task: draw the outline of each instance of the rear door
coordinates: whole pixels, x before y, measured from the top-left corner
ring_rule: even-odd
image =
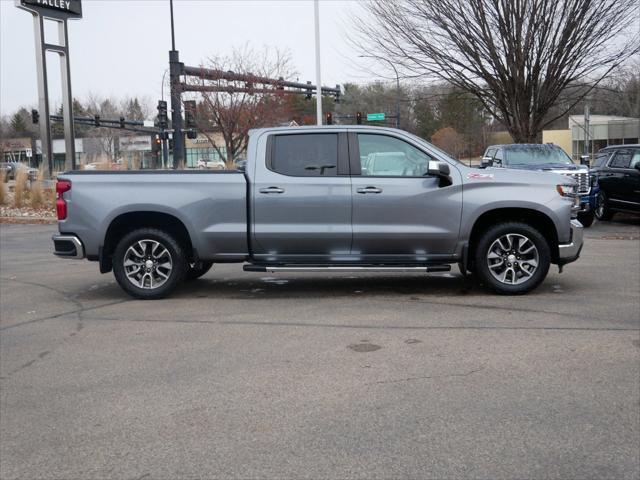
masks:
[[[257,156],[255,176],[252,188],[253,215],[252,250],[256,259],[271,262],[295,262],[320,263],[337,261],[349,255],[352,238],[351,215],[351,184],[349,173],[347,138],[346,131],[279,133],[270,134],[266,142],[265,157]]]
[[[455,167],[450,168],[454,185],[442,186],[439,178],[426,175],[429,160],[435,160],[431,155],[407,138],[387,133],[354,133],[349,133],[349,150],[351,161],[353,209],[353,240],[352,255],[362,261],[374,263],[394,262],[411,263],[423,263],[451,258],[455,251],[459,232],[462,206],[462,190],[460,174]]]
[[[640,193],[636,192],[639,188],[637,184],[639,176],[639,172],[632,167],[632,160],[635,161],[634,154],[636,150],[629,148],[624,148],[616,151],[610,160],[600,179],[601,188],[605,191],[611,203],[619,208],[632,208],[633,204],[637,203]]]

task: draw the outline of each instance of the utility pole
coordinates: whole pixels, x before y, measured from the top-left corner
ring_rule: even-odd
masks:
[[[584,112],[584,134],[585,136],[583,153],[586,157],[590,155],[590,116],[589,105],[585,103]]]
[[[315,44],[316,66],[316,100],[317,104],[316,107],[317,125],[322,125],[322,94],[320,50],[319,12],[319,0],[314,0],[314,10],[315,32]]]
[[[170,79],[172,120],[173,138],[173,168],[176,169],[182,168],[184,163],[184,142],[181,107],[180,75],[182,74],[183,66],[180,62],[179,57],[179,53],[175,48],[174,14],[173,13],[173,0],[170,0],[171,31],[172,43],[172,49],[169,53],[169,59],[170,69],[169,67]]]

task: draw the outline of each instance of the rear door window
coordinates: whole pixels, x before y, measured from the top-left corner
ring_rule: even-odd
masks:
[[[320,176],[338,176],[338,134],[321,134],[309,134],[275,135],[273,139],[269,169],[280,174],[291,176],[303,176],[307,177]]]

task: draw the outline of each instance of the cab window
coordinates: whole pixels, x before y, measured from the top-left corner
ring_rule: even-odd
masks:
[[[427,174],[429,161],[433,159],[428,155],[407,142],[390,136],[371,134],[358,134],[359,151],[362,176],[410,177],[420,177]]]
[[[630,168],[631,158],[631,152],[627,150],[623,150],[617,152],[614,156],[609,165],[610,168],[619,168],[626,169]]]
[[[289,176],[338,176],[338,134],[322,134],[304,134],[278,135],[274,136],[269,167],[272,171]]]

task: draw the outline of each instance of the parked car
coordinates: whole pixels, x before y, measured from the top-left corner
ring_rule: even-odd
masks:
[[[595,216],[600,220],[610,220],[616,212],[622,212],[640,214],[640,144],[621,145],[606,147],[600,150],[594,160],[592,167],[592,174],[596,180],[599,189],[596,198]]]
[[[5,182],[11,180],[15,180],[17,172],[21,170],[26,170],[28,178],[31,182],[37,180],[38,176],[38,170],[34,168],[28,166],[20,162],[11,161],[9,162],[3,162],[0,164],[0,168],[5,174]]]
[[[219,159],[213,160],[204,159],[204,158],[197,161],[197,165],[196,165],[198,169],[206,169],[225,170],[226,166],[223,160]]]
[[[594,220],[594,216],[596,197],[592,189],[593,180],[590,175],[588,165],[576,165],[563,149],[553,144],[507,144],[505,145],[494,145],[487,148],[482,159],[482,167],[488,167],[507,168],[523,170],[533,170],[551,172],[574,178],[577,182],[581,208],[577,218],[585,228],[591,226]]]
[[[166,297],[184,278],[196,278],[207,272],[214,262],[244,263],[244,270],[256,272],[357,270],[430,272],[449,271],[457,263],[462,273],[474,272],[484,284],[502,294],[523,294],[537,287],[546,277],[550,264],[564,265],[578,259],[582,246],[582,226],[574,217],[579,205],[574,179],[550,173],[502,169],[484,170],[467,167],[418,137],[396,129],[362,126],[316,126],[310,127],[256,129],[250,132],[246,169],[202,172],[189,171],[109,172],[70,172],[57,176],[59,234],[52,237],[56,256],[71,258],[85,258],[99,262],[101,272],[113,271],[120,286],[133,297],[148,299]],[[380,156],[386,160],[382,169],[363,170],[362,159]],[[402,172],[388,162],[389,158],[403,166]],[[415,167],[405,171],[406,163]]]

